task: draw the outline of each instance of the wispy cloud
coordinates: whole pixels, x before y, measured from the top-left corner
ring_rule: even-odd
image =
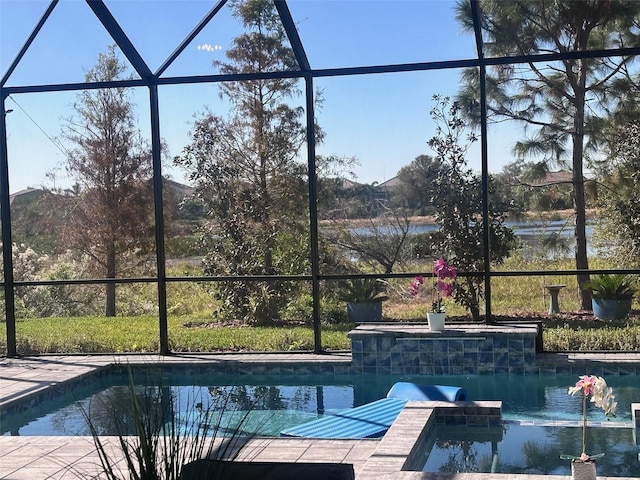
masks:
[[[212,51],[218,51],[222,50],[222,46],[220,45],[213,45],[206,43],[204,44],[196,46],[198,50],[211,52]]]

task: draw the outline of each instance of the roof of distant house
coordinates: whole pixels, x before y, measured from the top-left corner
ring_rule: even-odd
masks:
[[[560,171],[548,172],[544,178],[536,182],[534,182],[536,185],[543,186],[571,183],[573,179],[573,175],[571,171],[565,170],[558,170]]]
[[[14,193],[10,195],[9,198],[10,205],[12,205],[16,199],[23,199],[28,200],[41,195],[45,193],[42,189],[31,188],[27,188]]]

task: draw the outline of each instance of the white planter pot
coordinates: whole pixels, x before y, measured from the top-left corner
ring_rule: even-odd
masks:
[[[436,313],[430,312],[426,314],[430,330],[433,331],[440,332],[444,330],[445,320],[445,313]]]
[[[596,480],[596,463],[593,461],[584,461],[575,460],[571,462],[571,472],[572,480]]]

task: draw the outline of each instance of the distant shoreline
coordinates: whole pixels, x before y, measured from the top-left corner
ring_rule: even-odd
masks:
[[[573,209],[565,209],[563,210],[558,210],[534,212],[535,211],[524,212],[520,217],[512,216],[506,217],[510,221],[531,221],[536,220],[543,221],[547,221],[567,219],[573,216]],[[372,219],[347,219],[343,221],[354,227],[362,227],[370,225],[382,225],[382,219],[378,218]],[[409,219],[410,223],[416,225],[432,225],[436,224],[434,216],[411,216]],[[596,216],[596,209],[587,209],[586,214],[587,220],[593,220]],[[328,220],[320,222],[326,225],[332,222]]]

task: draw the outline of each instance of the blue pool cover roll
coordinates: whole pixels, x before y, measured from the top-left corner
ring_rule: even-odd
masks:
[[[431,385],[423,385],[407,382],[397,382],[392,386],[387,395],[388,398],[403,398],[408,400],[421,401],[465,401],[467,398],[467,393],[464,388],[455,386]]]
[[[463,401],[467,399],[466,391],[462,387],[431,385],[420,385],[407,382],[398,382],[389,390],[387,397],[367,404],[352,408],[306,423],[280,431],[282,436],[313,438],[339,438],[343,439],[370,438],[376,438],[382,436],[388,430],[408,401]]]

